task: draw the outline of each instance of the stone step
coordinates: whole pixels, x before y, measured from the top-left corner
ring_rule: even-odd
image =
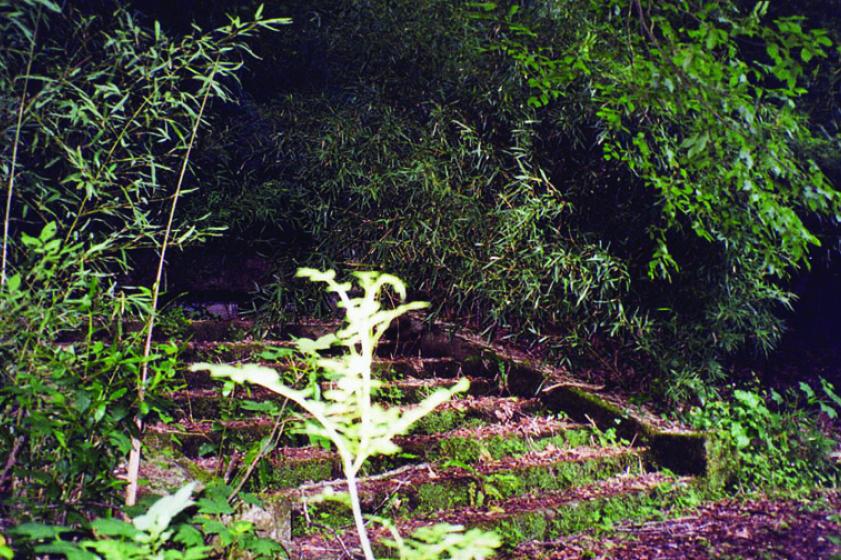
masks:
[[[212,363],[221,362],[237,362],[253,360],[263,352],[274,349],[287,349],[291,350],[296,348],[294,341],[289,340],[267,339],[257,340],[248,339],[237,341],[188,341],[183,344],[183,350],[181,354],[182,360],[187,363],[192,362],[208,362]]]
[[[708,466],[707,455],[707,439],[704,433],[688,429],[680,424],[657,416],[641,406],[632,406],[626,401],[606,391],[589,389],[567,382],[562,382],[550,386],[541,391],[539,397],[548,411],[564,414],[577,421],[592,423],[603,429],[613,428],[620,437],[646,445],[655,461],[662,467],[679,474],[704,475]]]
[[[366,468],[368,474],[379,473],[420,461],[456,462],[460,465],[472,464],[485,460],[502,460],[508,457],[516,457],[532,451],[555,448],[571,448],[590,441],[590,431],[584,426],[549,418],[523,418],[513,421],[452,430],[440,433],[403,436],[395,439],[395,443],[404,451],[397,455],[372,458]],[[296,487],[307,482],[329,481],[341,475],[338,457],[331,451],[307,443],[305,436],[298,435],[297,446],[277,448],[268,453],[259,466],[249,486],[256,490],[277,490]],[[209,422],[185,426],[179,433],[173,426],[149,425],[149,432],[154,435],[150,444],[153,449],[170,446],[154,439],[180,438],[176,446],[184,450],[184,460],[192,461],[198,473],[205,477],[235,471],[248,462],[243,451],[216,453],[209,457],[199,458],[195,454],[201,443],[212,443],[214,436],[221,437],[221,432],[207,432]],[[274,425],[271,421],[264,421],[259,425],[263,435],[269,434]],[[258,429],[255,424],[229,422],[227,428],[234,431],[242,424],[253,430]]]
[[[507,457],[517,457],[529,452],[553,446],[557,448],[571,448],[591,443],[593,434],[588,426],[539,415],[529,416],[525,415],[494,423],[460,427],[443,432],[414,434],[395,438],[395,442],[405,454],[413,455],[417,460],[426,461],[448,462],[456,465],[473,464],[485,461],[501,460]]]
[[[259,386],[237,387],[228,397],[222,394],[223,383],[214,379],[215,386],[205,388],[188,388],[171,393],[166,398],[174,404],[177,410],[173,412],[176,418],[191,418],[195,420],[237,415],[250,417],[261,412],[247,408],[252,405],[242,406],[245,401],[261,403],[274,401],[280,408],[284,399],[272,391]],[[392,404],[410,404],[419,402],[437,389],[453,387],[460,378],[438,378],[424,379],[408,378],[386,382],[375,392],[375,400]],[[497,389],[492,380],[481,378],[468,378],[470,385],[466,395],[476,397],[492,397]],[[325,381],[322,385],[322,390],[328,390],[332,384]],[[538,400],[527,401],[537,405]]]
[[[177,444],[187,456],[196,456],[202,443],[217,444],[225,438],[231,443],[250,444],[269,434],[281,415],[291,420],[291,410],[284,410],[282,400],[269,393],[263,394],[271,400],[258,401],[244,398],[220,399],[218,391],[207,389],[183,391],[174,396],[179,406],[179,411],[172,411],[177,421],[169,424],[159,423],[150,424],[147,429],[147,438],[163,443],[170,436],[175,436]],[[432,434],[470,425],[492,424],[541,413],[542,405],[538,399],[522,399],[515,397],[478,396],[467,395],[441,404],[434,411],[414,424],[412,434]],[[290,442],[302,441],[300,436],[290,438],[285,436],[281,441]],[[407,409],[417,405],[405,404],[400,407]],[[217,421],[214,417],[224,418]]]
[[[407,381],[411,378],[415,384],[420,385],[437,382],[442,383],[463,376],[468,376],[474,379],[490,379],[486,377],[473,376],[463,372],[460,364],[445,358],[399,358],[391,359],[377,358],[373,364],[372,371],[376,378],[385,381]],[[229,365],[236,365],[242,363],[255,363],[262,366],[275,369],[293,379],[300,378],[305,379],[308,368],[306,364],[293,358],[282,362],[262,360],[259,352],[252,358],[227,362],[212,359],[209,363],[225,363]],[[195,388],[220,386],[221,381],[211,376],[209,370],[205,369],[192,370],[193,363],[187,362],[180,374],[187,387]],[[268,349],[269,354],[275,349]]]
[[[360,479],[358,488],[363,510],[367,513],[387,516],[396,519],[466,506],[491,507],[498,502],[533,491],[557,491],[609,478],[623,472],[644,473],[643,449],[624,447],[596,448],[592,447],[558,448],[551,445],[542,450],[471,465],[447,466],[437,463],[412,464],[390,472]],[[294,534],[304,534],[307,529],[306,520],[312,517],[320,519],[322,524],[339,528],[352,525],[352,514],[345,500],[320,500],[321,493],[347,498],[345,480],[337,480],[311,484],[270,496],[271,501],[286,499],[292,503]]]
[[[556,491],[542,491],[514,497],[494,503],[491,507],[457,507],[398,521],[396,525],[401,536],[407,537],[419,528],[444,523],[496,531],[502,538],[504,547],[512,547],[526,540],[544,540],[582,531],[600,523],[607,524],[621,520],[646,518],[660,515],[659,510],[666,509],[688,490],[693,479],[689,477],[680,478],[656,472],[644,474],[622,474],[606,480]],[[310,559],[339,558],[343,553],[343,548],[355,553],[358,548],[358,538],[353,530],[347,529],[337,535],[333,532],[297,537],[292,540],[290,553],[293,558]],[[382,540],[391,538],[390,533],[381,527],[371,527],[369,534],[379,554],[389,554],[388,549],[381,544]]]
[[[252,320],[233,317],[223,318],[189,320],[181,329],[184,338],[191,341],[212,342],[223,342],[230,341],[247,336],[253,336],[260,327]],[[297,338],[317,338],[341,328],[340,321],[300,320],[295,322],[264,330],[262,334],[274,336],[286,339]],[[218,302],[209,310],[211,314],[218,309],[218,315],[231,315],[224,302]]]

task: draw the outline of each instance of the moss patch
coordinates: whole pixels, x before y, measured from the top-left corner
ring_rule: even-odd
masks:
[[[255,490],[294,488],[306,482],[316,482],[333,479],[339,474],[338,466],[333,458],[316,457],[309,459],[302,459],[271,461],[262,461],[256,468],[251,480],[251,484]]]
[[[462,410],[444,409],[445,410],[435,411],[419,420],[413,427],[411,433],[414,434],[436,434],[456,429],[467,425],[468,413]],[[481,422],[473,422],[474,426]]]
[[[513,435],[495,435],[489,438],[479,439],[472,437],[452,437],[442,439],[432,446],[426,449],[425,459],[445,464],[450,463],[458,465],[472,464],[480,461],[499,460],[505,457],[519,457],[531,451],[543,450],[551,446],[559,448],[574,447],[588,444],[592,433],[588,430],[573,430],[564,431],[556,435],[537,439],[525,436]]]
[[[478,524],[484,528],[496,531],[502,538],[505,546],[512,547],[525,540],[550,540],[562,536],[587,530],[608,531],[619,521],[632,520],[646,520],[663,519],[670,508],[679,508],[680,498],[690,490],[666,484],[651,491],[632,494],[623,494],[602,499],[573,502],[553,511],[533,511],[519,512],[500,516],[497,520]]]

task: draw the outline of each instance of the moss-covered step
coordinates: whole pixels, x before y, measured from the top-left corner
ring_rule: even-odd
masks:
[[[183,342],[190,341],[208,341],[237,340],[247,337],[254,327],[254,321],[239,319],[210,319],[194,320],[188,319],[184,316],[170,315],[163,313],[157,317],[154,333],[154,340],[159,341],[178,340]],[[146,327],[146,321],[129,321],[122,326],[125,330],[131,332],[143,331]]]
[[[188,340],[199,342],[215,342],[236,340],[254,336],[258,330],[263,337],[269,336],[281,338],[316,338],[340,328],[341,324],[338,320],[331,321],[309,320],[303,320],[277,325],[267,329],[248,319],[194,319],[178,321],[172,324],[165,321],[159,324],[158,330],[165,334]]]
[[[394,518],[467,506],[481,506],[492,507],[497,502],[532,491],[555,491],[610,478],[622,472],[644,472],[641,449],[624,447],[560,449],[552,446],[540,451],[532,451],[516,457],[461,466],[444,466],[432,463],[410,465],[391,472],[360,479],[358,489],[364,511]],[[303,534],[308,528],[306,520],[313,517],[320,519],[320,524],[339,528],[352,525],[352,515],[347,503],[346,483],[341,479],[307,486],[282,492],[293,504],[295,516],[293,527],[297,534]],[[339,499],[320,500],[325,492]]]
[[[332,480],[341,475],[340,463],[337,455],[331,451],[315,446],[277,448],[264,458],[255,462],[252,455],[239,452],[233,452],[220,456],[216,455],[203,458],[191,458],[193,469],[207,477],[224,477],[228,479],[250,473],[245,488],[252,491],[259,491],[265,489],[278,489],[295,488],[302,485]]]
[[[478,396],[467,395],[467,396],[455,398],[440,405],[431,413],[421,419],[412,426],[411,434],[435,434],[464,426],[472,427],[503,422],[535,415],[541,415],[543,411],[540,401],[536,399],[521,399],[516,397]],[[407,409],[416,405],[404,405]]]
[[[214,474],[201,466],[196,461],[185,456],[177,449],[167,448],[147,447],[144,452],[139,471],[139,496],[162,496],[173,493],[188,483],[193,482],[198,483],[200,488],[214,478]],[[118,476],[123,477],[124,472],[117,472]]]
[[[564,371],[512,347],[489,342],[479,335],[457,325],[440,321],[430,325],[424,323],[420,316],[412,316],[401,321],[395,338],[405,340],[398,348],[399,353],[432,357],[446,356],[460,363],[463,370],[471,375],[493,377],[502,379],[511,393],[521,396],[536,396],[548,379],[554,382],[562,381],[589,389],[595,389],[599,386],[584,383],[571,377]]]
[[[835,492],[826,495],[814,494],[805,500],[779,497],[762,497],[717,499],[681,514],[679,518],[645,523],[622,523],[610,531],[578,533],[549,541],[526,541],[504,556],[508,560],[578,560],[584,558],[609,558],[619,560],[658,559],[699,559],[826,560],[838,558],[841,550],[836,537],[841,534],[841,521],[836,513],[841,510],[841,495]]]
[[[244,444],[257,441],[271,431],[278,415],[282,412],[288,416],[292,409],[283,409],[283,402],[267,391],[261,391],[263,402],[242,392],[238,398],[222,398],[217,390],[207,389],[189,389],[172,395],[178,409],[172,412],[178,422],[169,424],[157,423],[149,427],[148,437],[159,439],[168,435],[177,436],[184,452],[193,456],[202,443],[214,444],[226,437],[232,442]],[[431,434],[450,430],[464,426],[475,426],[506,421],[542,413],[541,402],[536,399],[521,399],[514,397],[468,396],[443,403],[413,426],[411,434]],[[281,441],[288,443],[300,441],[300,437],[290,439],[285,435]],[[409,409],[416,404],[397,405]],[[288,429],[286,435],[293,433]]]
[[[215,343],[191,343],[187,345],[184,354],[195,362],[222,363],[250,362],[288,372],[290,377],[297,377],[295,369],[302,374],[307,371],[306,363],[291,358],[284,361],[267,361],[265,357],[272,356],[276,348],[292,348],[291,344],[284,343],[280,341],[264,341],[262,342]],[[459,377],[463,372],[460,364],[449,358],[434,358],[403,357],[399,358],[376,358],[373,364],[374,376],[387,381],[394,381],[409,377],[418,379],[453,378]],[[189,361],[180,374],[188,387],[206,387],[220,382],[212,377],[207,370],[191,371]]]
[[[213,319],[191,320],[183,316],[174,316],[163,313],[158,316],[154,333],[155,341],[163,341],[173,339],[184,341],[208,341],[237,340],[245,337],[254,329],[254,322],[250,320],[238,319]],[[124,324],[125,331],[134,332],[144,330],[147,326],[145,321],[130,321]]]
[[[189,458],[218,453],[220,445],[225,449],[233,452],[239,449],[245,449],[272,433],[278,420],[268,417],[235,420],[199,420],[181,419],[177,422],[169,423],[160,422],[149,424],[146,428],[143,441],[145,445],[156,449],[167,448],[176,449]],[[289,441],[291,437],[284,437],[284,441]],[[301,436],[294,436],[300,442]]]
[[[261,408],[253,405],[237,406],[237,402],[274,402],[279,406],[283,404],[283,399],[273,392],[260,386],[237,386],[229,396],[222,396],[223,382],[210,378],[208,383],[173,392],[164,398],[175,404],[180,413],[175,413],[180,417],[187,417],[195,419],[218,418],[223,414],[229,415],[239,410],[245,416],[260,412]],[[374,393],[377,400],[395,404],[402,403],[408,404],[417,403],[437,389],[452,387],[461,378],[432,378],[426,379],[407,378],[384,382]],[[466,395],[477,397],[490,396],[498,389],[492,381],[484,378],[468,378],[470,385]],[[324,382],[321,390],[330,389],[330,382]],[[532,400],[533,405],[539,405],[538,401]]]
[[[430,461],[449,462],[460,464],[469,464],[487,460],[500,460],[506,457],[514,457],[552,445],[556,447],[574,447],[590,443],[592,432],[586,426],[545,416],[535,415],[489,424],[458,428],[447,431],[427,434],[417,434],[395,438],[395,442],[400,446],[404,453],[415,455]]]
[[[183,344],[181,358],[186,362],[227,362],[225,363],[254,360],[258,360],[261,353],[275,348],[282,349],[295,349],[295,342],[288,340],[262,339],[260,340],[223,341],[189,341]]]
[[[425,324],[420,316],[410,316],[400,322],[398,330],[405,340],[399,351],[427,356],[448,356],[461,364],[462,369],[472,375],[492,377],[499,380],[511,394],[526,397],[539,396],[550,411],[564,413],[581,422],[594,422],[602,431],[615,427],[621,437],[645,445],[651,449],[651,457],[662,466],[678,473],[694,475],[708,473],[707,435],[664,420],[639,406],[630,406],[625,398],[605,392],[601,386],[584,383],[571,377],[563,370],[552,366],[516,349],[488,342],[481,337],[456,325],[440,322],[431,325]]]
[[[505,547],[512,547],[526,540],[547,540],[593,528],[597,526],[609,527],[621,520],[662,518],[666,510],[691,490],[692,478],[678,478],[660,473],[651,473],[640,475],[622,475],[590,484],[559,491],[545,491],[515,497],[497,502],[491,507],[463,507],[437,511],[432,514],[398,520],[397,527],[401,535],[409,535],[420,527],[441,523],[483,528],[497,532],[502,539]],[[342,554],[339,542],[352,551],[357,548],[358,539],[352,530],[346,530],[340,537],[315,534],[293,539],[291,553],[295,558],[310,559],[335,558]],[[391,537],[383,528],[373,528],[369,534],[376,543]],[[388,554],[387,548],[377,543],[380,554]]]
[[[509,451],[526,447],[529,440],[561,435],[575,445],[590,441],[591,430],[582,425],[542,416],[517,415],[515,420],[500,421],[488,416],[490,408],[482,406],[461,408],[458,400],[444,405],[417,423],[411,435],[397,437],[394,441],[408,453],[432,457],[449,454],[456,459],[471,462],[489,453],[499,458]],[[202,444],[217,445],[225,441],[234,449],[254,443],[271,433],[279,419],[271,417],[255,417],[244,419],[222,420],[194,420],[184,419],[171,423],[158,422],[147,425],[144,443],[155,448],[171,447],[178,448],[185,456],[194,457],[203,454],[200,449]],[[308,437],[293,430],[287,422],[279,439],[282,445],[305,445]],[[520,410],[528,410],[528,401]],[[479,399],[478,404],[482,405],[487,402]]]
[[[207,319],[203,320],[190,320],[183,323],[173,324],[166,322],[159,324],[157,329],[163,334],[177,337],[186,340],[211,342],[212,341],[235,340],[243,338],[254,329],[254,322],[250,320],[236,319],[227,320],[215,319]]]
[[[701,475],[708,473],[708,437],[703,433],[686,429],[657,417],[640,407],[630,407],[616,396],[584,389],[578,386],[561,383],[542,391],[539,398],[548,410],[565,414],[577,421],[594,423],[601,429],[615,429],[620,437],[646,445],[649,449],[651,461],[678,474]]]
[[[408,449],[397,455],[374,458],[366,467],[366,474],[376,474],[419,461],[436,461],[466,465],[488,460],[520,456],[529,452],[555,448],[571,448],[587,442],[590,434],[585,427],[557,420],[522,418],[518,421],[460,429],[435,434],[408,436],[397,439],[396,443],[405,444]],[[339,461],[335,454],[316,446],[306,446],[304,436],[298,435],[297,447],[281,447],[274,450],[255,465],[248,487],[255,491],[269,491],[295,487],[303,481],[317,482],[330,480],[340,475],[338,469]],[[178,427],[167,425],[149,425],[146,441],[153,449],[172,449],[189,458],[203,470],[211,473],[238,472],[243,466],[243,456],[253,444],[232,445],[222,453],[214,446],[222,432],[201,432],[212,429],[209,422]],[[249,427],[252,431],[263,430],[264,436],[271,432],[274,423],[266,421]],[[203,443],[208,444],[206,458],[197,457]],[[241,426],[236,423],[228,423],[225,428],[230,431]]]
[[[422,378],[410,377],[401,378],[383,382],[382,386],[375,391],[375,399],[395,403],[417,403],[429,396],[438,389],[451,388],[462,379],[467,379],[469,386],[468,390],[458,396],[483,397],[489,397],[494,395],[498,388],[490,379],[465,376],[460,377],[426,377]],[[325,389],[330,387],[327,383]]]

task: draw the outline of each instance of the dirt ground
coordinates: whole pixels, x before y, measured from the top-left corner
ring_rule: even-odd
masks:
[[[835,493],[812,501],[799,501],[762,499],[740,502],[729,500],[708,504],[689,516],[641,525],[621,527],[607,535],[574,536],[547,543],[524,543],[508,558],[520,560],[561,560],[584,559],[655,560],[759,559],[764,560],[841,560],[841,494]]]

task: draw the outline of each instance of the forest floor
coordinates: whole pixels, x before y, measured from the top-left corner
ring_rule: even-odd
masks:
[[[586,558],[607,558],[620,560],[707,560],[711,558],[781,560],[829,560],[841,558],[841,495],[831,492],[815,502],[764,498],[745,501],[727,500],[706,504],[691,514],[668,520],[622,526],[605,535],[580,534],[548,542],[530,542],[519,546],[509,558],[540,560],[568,560]]]

